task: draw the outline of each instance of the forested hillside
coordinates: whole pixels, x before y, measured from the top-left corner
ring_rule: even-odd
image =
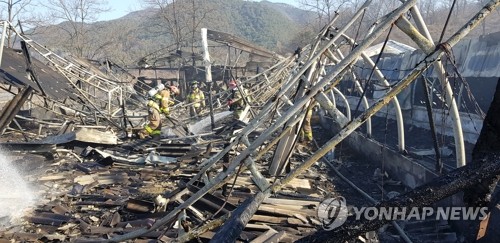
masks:
[[[358,0],[300,0],[305,3],[301,9],[282,3],[260,2],[237,0],[170,0],[168,1],[153,1],[143,10],[131,13],[121,18],[109,21],[96,22],[91,24],[84,22],[77,24],[67,21],[60,24],[36,29],[34,39],[59,53],[69,54],[90,59],[102,59],[107,58],[123,66],[135,66],[140,59],[158,60],[177,50],[181,50],[187,53],[201,53],[200,28],[207,28],[235,35],[280,54],[290,53],[298,46],[310,43],[320,28],[338,12],[339,17],[334,24],[340,28],[346,24],[352,14],[364,1]],[[435,41],[440,38],[451,5],[445,1],[419,0],[419,7]],[[389,11],[402,4],[399,0],[374,0],[368,11],[363,15],[362,23],[356,22],[357,28],[350,28],[358,31],[349,35],[359,40],[363,38],[373,23]],[[444,39],[455,31],[482,6],[482,1],[458,0],[444,34]],[[500,13],[494,13],[471,36],[499,31],[497,23],[500,18]],[[211,54],[217,64],[224,63],[227,46],[212,42]],[[390,38],[412,46],[416,45],[395,27]],[[319,5],[324,2],[331,5]],[[382,42],[385,36],[377,41]]]
[[[301,10],[289,5],[266,2],[251,2],[239,0],[213,0],[209,1],[197,1],[196,10],[188,9],[180,9],[180,7],[189,7],[189,5],[183,5],[178,1],[176,21],[179,27],[174,27],[164,16],[171,18],[172,14],[171,9],[164,13],[157,9],[151,8],[131,13],[119,19],[93,23],[86,26],[86,43],[83,47],[82,56],[93,59],[108,58],[122,65],[135,65],[143,56],[158,58],[178,49],[190,52],[200,53],[200,28],[207,28],[232,34],[243,38],[271,50],[281,53],[292,51],[296,46],[290,44],[301,30],[311,12]],[[74,53],[71,49],[74,45],[64,29],[70,28],[69,23],[65,22],[58,25],[37,30],[36,40],[59,52],[78,54]],[[278,11],[284,6],[291,11]],[[192,1],[183,1],[187,3]]]

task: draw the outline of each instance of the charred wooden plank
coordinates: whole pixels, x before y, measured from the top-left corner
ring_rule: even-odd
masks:
[[[116,225],[117,228],[125,228],[136,227],[140,227],[151,226],[154,222],[154,220],[149,218],[145,219],[128,221],[125,221],[121,222]]]
[[[287,222],[287,218],[285,217],[266,216],[264,216],[266,215],[253,215],[253,216],[250,220],[250,222],[254,221],[267,223],[272,224],[286,224]]]
[[[152,202],[142,200],[134,199],[130,199],[126,202],[125,209],[126,209],[132,212],[142,213],[146,213],[151,212],[154,210],[154,203]]]
[[[75,202],[74,205],[91,205],[101,207],[114,207],[121,206],[125,203],[109,200],[105,201],[85,201]],[[130,210],[132,209],[128,208],[126,208]]]
[[[271,228],[269,230],[264,233],[253,239],[250,243],[262,243],[267,242],[267,240],[271,238],[271,237],[277,233],[279,232]]]
[[[62,205],[58,204],[60,205],[57,205],[53,207],[52,207],[51,211],[54,213],[64,215],[71,212],[66,206]]]
[[[55,226],[60,226],[67,222],[66,221],[58,219],[43,217],[33,216],[33,217],[26,218],[28,222],[36,224],[48,225]]]

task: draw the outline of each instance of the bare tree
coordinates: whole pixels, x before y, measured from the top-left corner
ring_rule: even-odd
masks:
[[[185,1],[171,0],[145,0],[146,4],[151,7],[158,10],[158,17],[161,21],[157,22],[161,31],[164,27],[171,40],[176,47],[176,49],[180,50],[189,35],[187,30],[190,23],[186,21],[188,15],[187,4],[185,4]]]
[[[145,0],[146,5],[158,10],[157,22],[158,30],[164,30],[157,34],[165,34],[176,50],[180,50],[184,47],[191,47],[191,52],[195,54],[195,47],[199,40],[199,30],[202,23],[208,19],[210,13],[213,11],[212,5],[203,0]]]
[[[49,10],[50,16],[55,20],[53,21],[62,22],[57,26],[65,31],[68,36],[67,50],[79,57],[87,57],[96,51],[94,50],[89,50],[91,42],[90,36],[93,31],[86,25],[89,23],[95,22],[100,14],[110,10],[106,6],[108,1],[100,0],[47,0],[43,5]]]
[[[33,24],[33,23],[37,22],[37,18],[32,11],[35,4],[33,0],[0,0],[0,6],[1,4],[0,10],[2,20],[6,20],[12,24],[14,28],[18,27],[20,21],[24,22],[25,19],[29,23]],[[12,47],[14,42],[13,37],[13,31],[9,27],[7,35],[7,47]]]
[[[340,8],[345,2],[348,2],[348,0],[299,0],[299,4],[303,7],[310,10],[316,12],[317,16],[317,20],[318,28],[322,28],[321,27],[332,19],[334,15],[334,12]]]

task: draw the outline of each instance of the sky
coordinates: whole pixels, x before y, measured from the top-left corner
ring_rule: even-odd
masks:
[[[111,11],[105,14],[98,19],[101,20],[109,20],[118,18],[122,17],[131,12],[139,10],[143,8],[143,6],[141,6],[141,0],[108,0],[108,5],[111,9]],[[297,6],[297,0],[266,0],[270,2],[285,3],[292,5]]]

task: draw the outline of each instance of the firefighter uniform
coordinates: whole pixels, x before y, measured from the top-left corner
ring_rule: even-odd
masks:
[[[165,116],[169,116],[170,112],[169,107],[173,105],[174,103],[171,99],[171,93],[169,89],[164,89],[155,94],[154,98],[160,102],[159,111],[165,115]]]
[[[306,143],[309,142],[313,141],[313,136],[311,122],[313,111],[314,106],[310,106],[307,110],[302,128],[299,135],[301,141]]]
[[[159,137],[161,133],[161,125],[160,108],[156,101],[150,100],[149,100],[147,104],[148,108],[148,119],[149,123],[145,125],[143,129],[138,133],[139,137],[139,138],[143,139],[149,136],[154,137]]]
[[[235,120],[240,120],[243,112],[246,106],[244,98],[237,86],[236,82],[232,79],[229,84],[229,88],[231,89],[231,96],[229,100],[228,101],[229,110],[233,112],[233,116]],[[248,97],[247,92],[244,88],[241,87],[241,90],[246,97],[247,101],[251,101],[250,97]]]
[[[198,88],[198,84],[196,81],[192,83],[192,92],[187,96],[188,103],[191,103],[190,112],[191,117],[194,117],[198,115],[205,106],[205,98],[204,93]]]

